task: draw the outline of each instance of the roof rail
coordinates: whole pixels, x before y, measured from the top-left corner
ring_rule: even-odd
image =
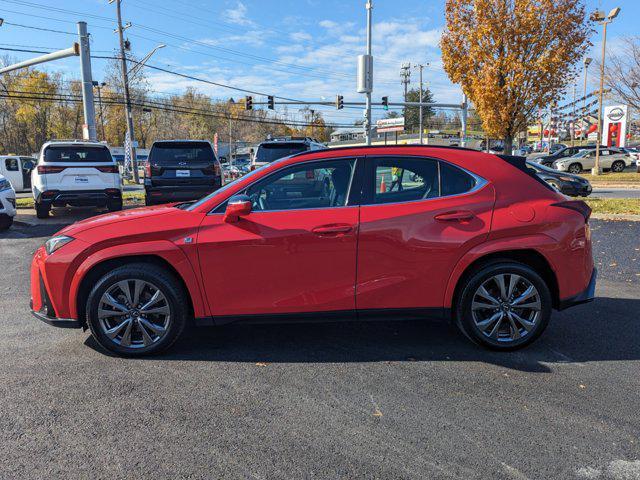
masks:
[[[47,142],[55,142],[76,143],[92,143],[100,144],[104,143],[96,140],[75,139],[66,139],[54,138],[52,139],[47,140]]]

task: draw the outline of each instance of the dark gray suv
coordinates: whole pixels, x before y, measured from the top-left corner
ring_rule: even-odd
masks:
[[[196,200],[216,190],[222,186],[222,173],[221,166],[210,142],[203,140],[170,140],[168,141],[157,141],[152,145],[145,171],[145,177],[144,181],[146,196],[146,204],[150,205],[173,202]]]

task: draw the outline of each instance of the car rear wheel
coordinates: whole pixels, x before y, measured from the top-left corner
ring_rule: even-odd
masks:
[[[186,323],[187,311],[186,307],[187,303],[186,295],[177,279],[163,268],[144,263],[121,266],[104,275],[97,283],[89,295],[86,308],[88,325],[94,338],[103,348],[122,356],[134,357],[158,353],[172,346],[182,332]]]
[[[524,347],[539,337],[547,326],[551,315],[552,303],[550,291],[543,279],[530,267],[519,263],[504,261],[487,265],[471,274],[461,291],[456,304],[456,323],[463,333],[473,341],[485,347],[498,350],[512,350]]]
[[[582,165],[579,163],[572,163],[568,168],[569,173],[576,174],[578,174],[582,172]]]
[[[40,202],[36,202],[35,207],[36,211],[36,215],[38,219],[43,219],[48,218],[49,214],[51,208],[50,205],[44,205]]]
[[[123,204],[122,199],[119,199],[115,200],[111,200],[107,203],[107,207],[110,212],[118,211],[122,210],[123,206]]]
[[[624,162],[619,160],[614,162],[613,163],[611,166],[611,170],[614,172],[618,173],[623,172],[626,166]]]
[[[0,231],[4,231],[9,229],[13,224],[13,217],[11,217],[7,215],[0,215]]]

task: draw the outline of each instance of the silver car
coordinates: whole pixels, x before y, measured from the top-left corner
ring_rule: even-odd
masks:
[[[571,157],[565,158],[557,161],[553,163],[554,168],[560,171],[565,171],[573,174],[577,174],[586,170],[590,170],[595,167],[595,158],[596,154],[595,149],[591,150],[584,150]],[[630,155],[616,148],[605,148],[600,150],[600,167],[605,170],[610,170],[614,172],[622,172],[626,167],[631,166],[633,161]]]

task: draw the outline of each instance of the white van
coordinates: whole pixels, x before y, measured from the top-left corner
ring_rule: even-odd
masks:
[[[33,196],[35,201],[37,218],[46,218],[49,214],[51,207],[84,206],[106,207],[110,211],[122,210],[122,182],[118,167],[107,146],[101,143],[77,140],[69,141],[51,141],[44,144],[40,152],[36,168],[32,170],[31,179]]]
[[[36,163],[36,159],[28,156],[8,155],[2,155],[0,158],[0,174],[10,181],[13,188],[16,192],[31,191],[31,171],[34,167]]]

